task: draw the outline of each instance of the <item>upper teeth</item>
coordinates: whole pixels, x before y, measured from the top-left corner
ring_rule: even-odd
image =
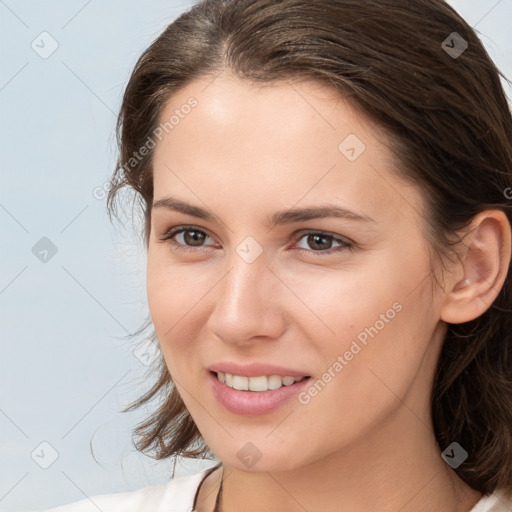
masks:
[[[220,382],[224,383],[228,386],[238,390],[253,391],[266,391],[270,389],[277,389],[283,386],[288,386],[303,379],[305,377],[297,377],[287,376],[283,377],[276,375],[266,376],[250,377],[228,374],[229,373],[218,372],[217,377]]]

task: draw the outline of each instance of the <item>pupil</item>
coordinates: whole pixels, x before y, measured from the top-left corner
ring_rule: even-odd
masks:
[[[188,245],[189,241],[197,242],[201,242],[201,237],[203,237],[203,235],[197,231],[189,230],[185,232],[185,239]],[[192,243],[191,245],[201,245],[199,244],[201,243],[197,244]],[[194,236],[190,236],[190,232],[194,234]],[[199,241],[198,239],[199,236]]]
[[[320,235],[310,235],[308,240],[308,244],[309,242],[313,242],[313,244],[318,244],[316,243],[320,240],[326,240],[330,239],[330,236]],[[323,249],[329,249],[330,244],[327,242],[323,244],[320,241],[319,245],[323,245],[324,246],[319,248]]]

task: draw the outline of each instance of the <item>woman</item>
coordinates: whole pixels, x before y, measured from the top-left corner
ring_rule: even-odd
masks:
[[[120,189],[132,187],[144,214],[150,323],[162,351],[158,381],[132,408],[163,397],[153,416],[137,428],[139,449],[158,458],[215,456],[219,464],[200,473],[129,493],[97,497],[54,510],[150,511],[410,511],[491,512],[512,510],[512,365],[511,276],[512,118],[497,70],[472,29],[443,0],[205,0],[174,21],[141,56],[126,87],[118,125],[120,156],[107,201],[113,215]]]

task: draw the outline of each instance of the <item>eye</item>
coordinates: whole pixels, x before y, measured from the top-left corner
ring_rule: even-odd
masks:
[[[299,248],[310,254],[320,255],[331,254],[334,252],[339,252],[344,249],[353,250],[354,248],[354,244],[345,239],[338,238],[333,235],[321,232],[312,231],[302,235],[299,240],[306,238],[306,243],[309,247],[318,250],[309,250],[306,248]],[[332,248],[333,242],[338,244],[338,247]]]
[[[315,231],[310,231],[301,235],[298,240],[306,239],[306,242],[311,249],[299,247],[299,249],[309,254],[313,254],[316,256],[326,255],[341,251],[346,249],[351,250],[355,249],[355,244],[347,240],[335,236],[331,234]],[[160,241],[167,241],[178,250],[193,251],[197,248],[208,247],[203,244],[206,239],[211,237],[204,231],[199,229],[194,226],[179,226],[168,231]],[[333,248],[333,242],[339,246]]]
[[[167,241],[174,246],[181,250],[194,250],[194,247],[203,247],[202,243],[209,235],[193,226],[180,226],[180,227],[171,229],[161,240],[163,241]]]

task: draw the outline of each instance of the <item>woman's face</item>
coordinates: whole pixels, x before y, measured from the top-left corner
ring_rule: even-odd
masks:
[[[406,432],[424,435],[430,420],[428,404],[436,362],[445,331],[440,321],[441,295],[433,292],[428,247],[422,231],[422,193],[392,173],[392,153],[385,144],[385,134],[335,92],[315,82],[281,83],[259,88],[226,73],[215,80],[203,79],[191,83],[170,99],[160,120],[167,123],[154,150],[154,197],[148,253],[147,286],[150,311],[168,368],[185,404],[210,448],[227,464],[244,470],[271,471],[297,468],[363,443],[386,448]],[[266,392],[229,389],[210,370],[225,364],[240,365],[231,371],[236,386],[282,385],[281,379],[247,379],[251,376],[290,375],[309,379]],[[165,241],[170,229],[183,226],[189,229]],[[188,213],[175,205],[190,204]],[[281,368],[256,368],[258,364]]]

